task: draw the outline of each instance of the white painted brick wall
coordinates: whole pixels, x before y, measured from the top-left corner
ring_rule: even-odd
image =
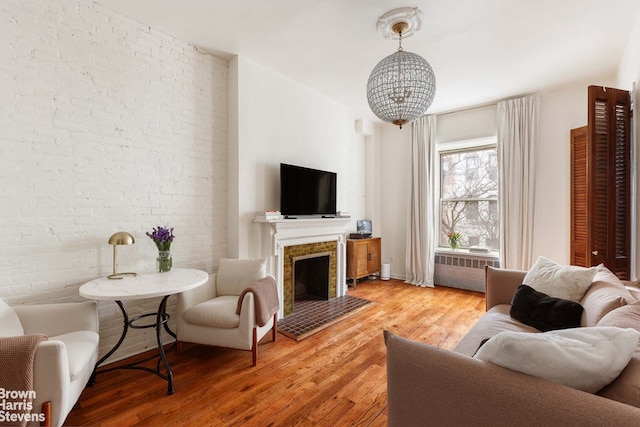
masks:
[[[83,282],[112,272],[112,248],[106,243],[112,233],[125,229],[136,237],[135,245],[119,248],[119,271],[153,271],[157,249],[144,233],[159,225],[175,227],[176,240],[172,246],[175,266],[214,270],[214,261],[227,253],[227,96],[228,62],[197,51],[193,46],[140,24],[86,0],[3,0],[0,5],[0,221],[2,228],[0,243],[0,296],[12,304],[83,300],[76,291]],[[122,328],[121,314],[114,302],[100,302],[101,355],[117,340]],[[130,336],[113,360],[156,347],[153,330],[130,330]],[[126,302],[131,316],[155,310],[160,299]],[[175,311],[175,297],[170,298],[169,313]]]

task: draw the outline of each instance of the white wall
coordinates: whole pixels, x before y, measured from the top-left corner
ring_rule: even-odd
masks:
[[[391,262],[391,277],[404,279],[406,275],[405,258],[406,253],[407,213],[409,178],[411,131],[411,126],[406,126],[400,129],[396,126],[388,124],[380,125],[381,175],[381,218],[382,256],[384,261]]]
[[[618,68],[617,79],[618,88],[622,89],[633,90],[633,84],[640,85],[640,15],[637,19],[626,46]]]
[[[355,220],[365,215],[365,134],[356,130],[354,117],[341,105],[245,57],[238,57],[231,60],[232,86],[231,92],[238,91],[237,104],[232,107],[230,122],[235,128],[229,132],[235,139],[230,139],[230,176],[237,176],[237,182],[231,181],[230,193],[239,195],[229,206],[229,217],[238,223],[231,224],[229,238],[229,256],[248,257],[258,256],[258,245],[256,241],[257,225],[252,223],[252,219],[258,211],[279,209],[279,166],[281,162],[330,171],[338,173],[337,210],[351,212],[353,220],[349,227],[355,231]]]
[[[633,120],[634,128],[632,135],[632,143],[635,148],[634,157],[634,166],[635,204],[635,214],[633,232],[631,237],[632,247],[635,257],[635,269],[632,273],[632,279],[637,278],[640,264],[640,252],[636,243],[640,228],[640,199],[637,195],[640,188],[640,173],[637,172],[637,166],[640,165],[640,150],[636,148],[640,137],[640,121],[638,118],[638,107],[640,104],[640,16],[639,16],[632,31],[622,58],[620,64],[617,77],[617,87],[621,89],[625,89],[633,91],[633,101],[635,112],[635,116]]]
[[[175,267],[191,267],[212,271],[214,260],[226,254],[227,140],[227,62],[196,51],[194,47],[116,14],[87,0],[69,1],[0,2],[0,30],[4,38],[0,52],[0,206],[2,237],[0,241],[0,296],[11,303],[80,300],[77,289],[83,282],[112,272],[112,247],[106,243],[110,235],[122,229],[135,235],[136,244],[119,250],[120,271],[153,271],[157,249],[144,233],[159,225],[175,227],[176,240],[172,246]],[[121,315],[113,302],[100,303],[101,353],[112,346],[121,330]],[[155,347],[153,330],[134,330],[116,358]],[[131,315],[156,309],[159,299],[126,303]]]

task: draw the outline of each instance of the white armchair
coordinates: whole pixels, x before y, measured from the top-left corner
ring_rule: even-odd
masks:
[[[0,299],[0,336],[7,337],[40,333],[47,336],[48,340],[40,342],[35,353],[33,376],[33,387],[36,395],[31,413],[44,413],[48,415],[45,424],[57,427],[62,425],[87,384],[97,361],[99,337],[97,304],[92,302],[10,306]]]
[[[218,274],[210,274],[208,282],[202,286],[179,294],[177,304],[177,344],[179,352],[183,342],[224,347],[252,351],[253,367],[257,364],[258,343],[271,329],[272,341],[276,341],[277,327],[277,311],[265,325],[259,326],[256,317],[256,300],[253,293],[248,293],[243,297],[240,313],[236,314],[239,297],[243,291],[261,279],[269,277],[266,272],[266,259],[220,259]]]

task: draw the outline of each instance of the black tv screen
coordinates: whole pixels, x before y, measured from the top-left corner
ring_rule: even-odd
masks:
[[[280,210],[282,215],[287,216],[314,215],[336,215],[336,187],[337,173],[280,163]]]

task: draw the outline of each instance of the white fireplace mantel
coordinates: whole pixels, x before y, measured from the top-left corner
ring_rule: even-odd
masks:
[[[344,296],[347,290],[346,277],[346,226],[352,220],[348,218],[304,218],[300,219],[254,220],[260,227],[260,256],[268,259],[269,271],[276,279],[280,301],[279,319],[283,317],[283,308],[284,282],[283,278],[284,266],[283,252],[285,247],[313,243],[332,241],[337,241],[337,253],[336,296]]]

